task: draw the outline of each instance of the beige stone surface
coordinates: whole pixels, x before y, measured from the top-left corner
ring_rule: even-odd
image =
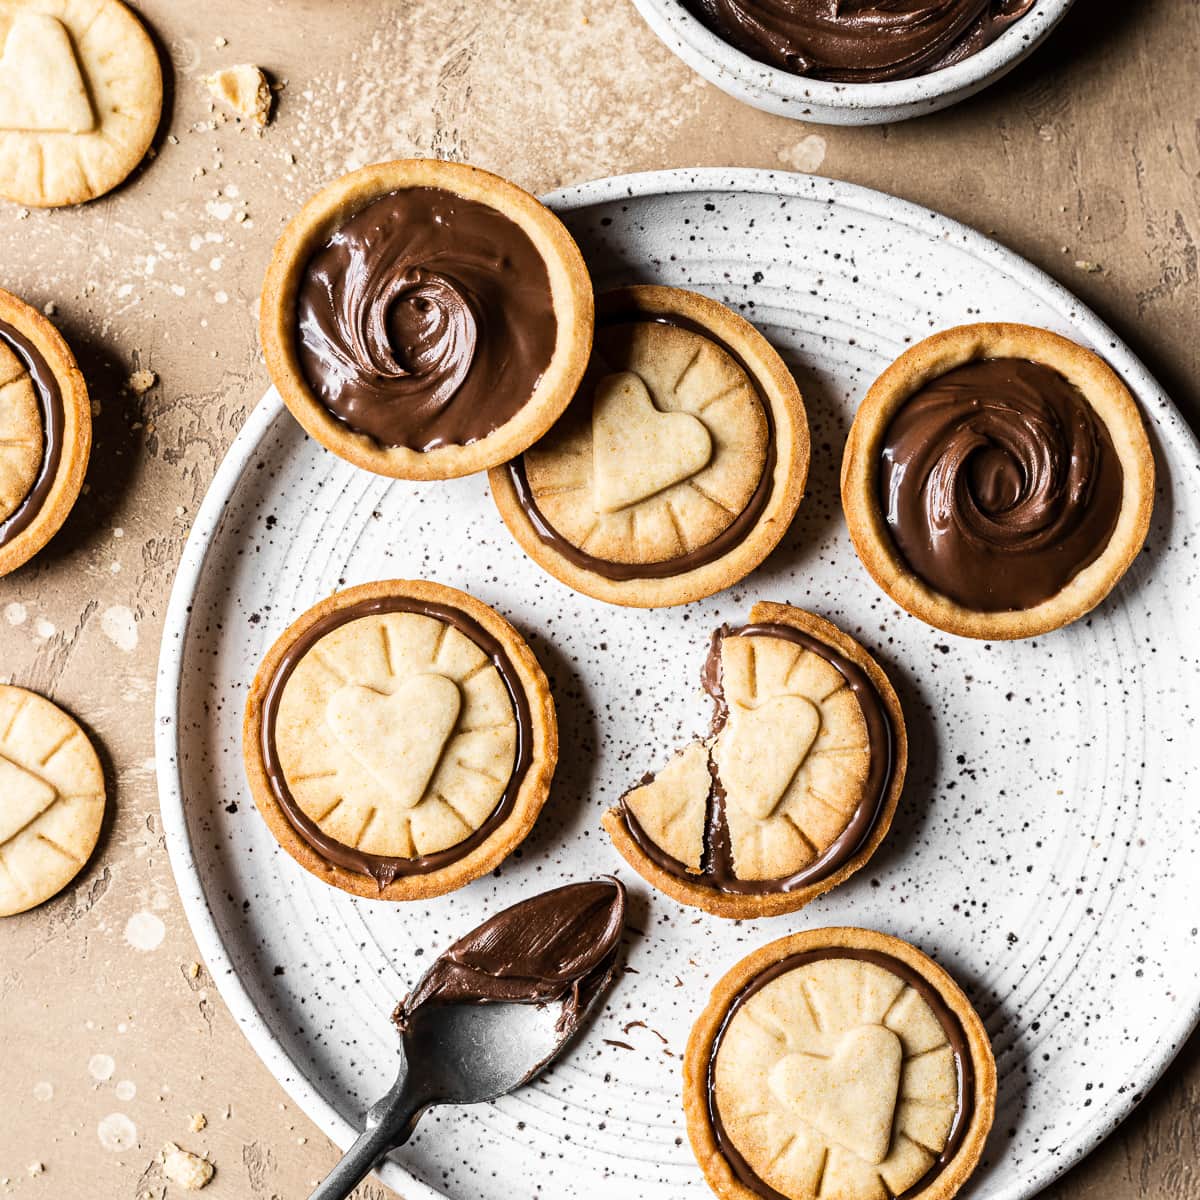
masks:
[[[415,153],[465,158],[538,190],[629,169],[728,162],[811,170],[887,189],[986,229],[1069,284],[1139,350],[1185,411],[1196,414],[1200,341],[1195,336],[1200,208],[1200,94],[1195,85],[1200,15],[1194,0],[1082,0],[1048,45],[1006,81],[952,111],[896,127],[837,131],[762,116],[704,85],[657,43],[625,0],[361,0],[139,1],[168,59],[169,121],[155,158],[114,194],[79,209],[31,213],[0,207],[2,284],[53,314],[77,352],[99,410],[89,488],[61,533],[33,563],[0,582],[0,677],[46,693],[80,717],[103,751],[112,808],[95,860],[67,891],[38,910],[0,923],[0,1180],[0,1196],[67,1196],[86,1179],[88,1196],[129,1200],[167,1192],[157,1155],[168,1140],[211,1158],[217,1173],[203,1194],[213,1200],[296,1198],[334,1161],[333,1146],[292,1106],[237,1031],[199,959],[174,891],[161,835],[151,762],[153,673],[166,597],[184,534],[221,455],[266,383],[253,332],[256,297],[271,245],[287,216],[326,178],[373,159]],[[1060,1200],[1200,1197],[1200,1041],[1194,1039],[1130,1123],[1049,1193]],[[258,63],[285,85],[263,137],[215,112],[203,76],[240,61]],[[153,371],[159,382],[139,395],[126,385],[137,370]],[[389,1193],[372,1182],[359,1195],[379,1200]],[[208,1126],[189,1132],[198,1111]]]

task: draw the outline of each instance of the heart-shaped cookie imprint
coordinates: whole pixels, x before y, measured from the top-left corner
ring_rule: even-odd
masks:
[[[769,1085],[775,1097],[801,1120],[869,1165],[882,1162],[889,1152],[898,1094],[903,1052],[898,1036],[882,1025],[866,1025],[851,1030],[842,1036],[831,1058],[799,1053],[788,1055],[775,1064],[769,1074]]]
[[[457,721],[462,701],[456,682],[440,674],[423,674],[410,677],[392,694],[386,695],[361,685],[344,685],[329,698],[326,713],[328,724],[342,745],[401,808],[414,808],[422,799]]]
[[[88,93],[66,28],[51,15],[33,12],[20,12],[12,17],[0,63],[0,128],[10,131],[84,133],[94,129],[95,119]]]
[[[728,722],[720,740],[718,767],[729,803],[747,811],[755,818],[764,819],[772,814],[807,757],[820,731],[821,719],[819,711],[809,699],[793,695],[771,697],[753,708],[736,705],[731,708]]]
[[[604,377],[596,386],[593,405],[593,495],[596,511],[610,514],[648,498],[697,474],[707,466],[712,456],[712,439],[703,421],[688,413],[658,411],[643,380],[635,373],[626,371]]]

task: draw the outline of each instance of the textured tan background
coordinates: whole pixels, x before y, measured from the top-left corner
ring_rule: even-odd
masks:
[[[27,213],[0,207],[0,283],[38,305],[57,304],[56,319],[77,350],[100,411],[88,492],[57,539],[35,563],[0,582],[0,676],[50,694],[83,718],[102,744],[114,801],[99,852],[76,886],[35,912],[0,925],[0,1195],[135,1199],[167,1189],[154,1157],[166,1138],[209,1153],[219,1170],[206,1198],[299,1198],[334,1159],[334,1148],[292,1107],[236,1029],[205,971],[188,978],[197,953],[177,901],[159,827],[152,763],[152,692],[157,647],[170,581],[188,524],[226,446],[268,381],[255,349],[254,315],[259,282],[280,223],[325,179],[370,160],[419,153],[469,159],[537,190],[617,172],[678,165],[734,163],[811,170],[892,191],[988,230],[1070,285],[1137,349],[1187,412],[1196,415],[1200,338],[1196,337],[1200,156],[1200,11],[1195,0],[1082,0],[1051,42],[1012,77],[953,111],[892,128],[847,130],[812,128],[761,115],[703,84],[660,46],[625,0],[206,1],[139,0],[173,68],[173,101],[157,157],[116,195],[77,210]],[[1200,1042],[1195,1037],[1131,1122],[1049,1193],[1061,1200],[1200,1197]],[[283,82],[276,121],[262,139],[213,120],[200,73],[237,61],[257,61]],[[153,369],[161,383],[140,399],[122,387],[134,368]],[[201,1134],[187,1131],[198,1111],[210,1122]],[[378,1200],[391,1193],[370,1183],[360,1195]]]

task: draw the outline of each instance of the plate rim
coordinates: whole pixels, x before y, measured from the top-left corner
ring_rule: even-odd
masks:
[[[215,471],[184,544],[165,613],[156,675],[154,744],[159,810],[172,872],[189,927],[222,1000],[261,1061],[301,1110],[343,1151],[360,1132],[331,1105],[292,1059],[249,994],[222,940],[190,843],[180,764],[180,697],[193,603],[213,541],[244,470],[285,407],[273,384],[250,412]],[[558,213],[605,202],[687,193],[752,193],[824,200],[905,225],[932,240],[946,240],[1000,268],[1061,312],[1100,350],[1136,396],[1148,422],[1168,424],[1196,458],[1200,459],[1200,438],[1134,351],[1091,309],[1049,274],[993,239],[933,209],[864,186],[820,176],[758,168],[682,167],[604,177],[560,188],[541,198]],[[1130,1088],[1019,1179],[1000,1189],[1001,1200],[1025,1200],[1051,1184],[1110,1135],[1148,1095],[1200,1021],[1200,991],[1181,1011],[1136,1088]],[[402,1190],[407,1200],[445,1200],[445,1196],[390,1159],[377,1170],[386,1185]]]

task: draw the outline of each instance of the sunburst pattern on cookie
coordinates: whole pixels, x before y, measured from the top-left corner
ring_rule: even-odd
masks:
[[[834,1196],[841,1200],[878,1200],[903,1193],[929,1170],[946,1144],[958,1103],[958,1079],[954,1055],[941,1023],[919,992],[886,968],[873,963],[833,957],[801,965],[763,986],[735,1011],[722,1037],[713,1072],[716,1102],[727,1135],[757,1175],[778,1192],[795,1200]]]
[[[628,793],[625,801],[646,834],[663,850],[693,870],[699,870],[704,849],[706,807],[710,785],[709,754],[725,794],[724,807],[736,875],[744,880],[777,879],[797,873],[821,855],[845,830],[861,802],[870,767],[870,740],[859,701],[841,673],[821,655],[782,638],[759,635],[721,640],[721,673],[728,718],[710,748],[694,742],[648,783]]]
[[[564,539],[596,558],[619,563],[659,562],[697,550],[721,534],[745,508],[759,483],[766,460],[768,431],[765,415],[754,385],[739,364],[715,342],[693,331],[667,324],[640,322],[599,328],[586,383],[565,418],[524,457],[530,490],[543,516]]]
[[[154,134],[161,108],[161,75],[153,44],[136,18],[122,5],[109,0],[25,0],[20,5],[0,5],[0,194],[18,202],[36,205],[76,204],[112,189],[140,161]]]
[[[105,790],[102,770],[92,745],[77,723],[46,699],[16,687],[0,686],[0,916],[22,911],[56,894],[84,866],[96,843],[105,808]]]
[[[0,523],[12,515],[34,486],[43,456],[44,436],[42,417],[35,385],[25,365],[8,345],[0,341]]]
[[[726,794],[725,807],[736,873],[744,879],[771,879],[797,872],[818,857],[845,829],[861,801],[870,766],[869,737],[859,701],[841,673],[825,658],[792,642],[770,636],[728,637],[722,641],[722,684],[730,715],[713,749],[713,759]]]
[[[418,613],[396,613],[363,617],[340,626],[317,642],[296,665],[283,690],[275,723],[276,750],[287,784],[299,807],[329,836],[362,852],[391,857],[412,857],[444,850],[464,840],[484,823],[504,794],[516,757],[517,725],[510,698],[497,668],[471,639],[448,623]]]

